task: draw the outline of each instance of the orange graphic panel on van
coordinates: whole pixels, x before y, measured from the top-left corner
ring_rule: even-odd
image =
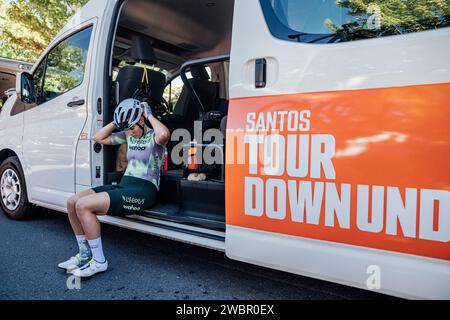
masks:
[[[233,99],[230,103],[226,144],[226,224],[296,236],[443,259],[450,260],[450,175],[449,167],[450,151],[450,83],[417,86],[326,92]]]

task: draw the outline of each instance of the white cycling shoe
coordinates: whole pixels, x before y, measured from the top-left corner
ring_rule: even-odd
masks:
[[[82,259],[79,253],[74,256],[73,256],[68,260],[58,264],[58,267],[64,269],[65,269],[69,272],[84,265],[89,262],[91,258],[87,259]]]
[[[84,265],[80,267],[76,268],[71,271],[72,274],[78,277],[84,278],[93,276],[94,274],[106,271],[108,267],[108,263],[106,259],[105,262],[101,263],[93,259],[90,260]]]

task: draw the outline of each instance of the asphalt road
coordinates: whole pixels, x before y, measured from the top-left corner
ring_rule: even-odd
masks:
[[[43,209],[35,219],[27,221],[11,221],[0,211],[0,299],[65,299],[146,299],[183,300],[204,299],[227,300],[280,299],[284,300],[299,299],[305,300],[316,299],[385,299],[389,297],[371,292],[273,270],[231,260],[226,257],[224,253],[189,245],[103,224],[102,231],[103,246],[109,263],[109,271],[82,282],[80,290],[67,288],[68,275],[55,265],[76,253],[77,246],[65,214]]]

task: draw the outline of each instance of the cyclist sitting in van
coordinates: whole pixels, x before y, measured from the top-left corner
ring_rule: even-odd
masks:
[[[106,214],[114,216],[122,216],[135,214],[152,206],[156,200],[156,195],[159,188],[160,172],[165,151],[165,146],[169,139],[170,133],[168,129],[152,115],[151,107],[134,99],[126,99],[119,104],[114,113],[114,121],[104,127],[94,135],[93,139],[98,143],[106,145],[128,144],[127,159],[128,163],[125,173],[118,185],[106,185],[84,190],[74,195],[68,200],[67,207],[70,223],[78,242],[80,251],[75,257],[71,257],[68,261],[62,262],[58,266],[67,270],[80,277],[88,277],[107,270],[107,261],[104,256],[100,234],[100,224],[96,216]],[[149,121],[153,128],[147,127],[145,119]],[[113,133],[116,128],[123,131]]]

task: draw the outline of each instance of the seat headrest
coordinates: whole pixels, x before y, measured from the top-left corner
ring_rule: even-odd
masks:
[[[140,67],[132,66],[125,66],[120,69],[118,74],[116,80],[119,84],[119,102],[127,98],[131,98],[134,93],[141,85],[141,81],[143,76],[144,69]],[[162,101],[162,99],[166,81],[165,75],[161,72],[156,71],[149,69],[147,69],[151,98],[152,98],[158,101]]]
[[[210,78],[204,66],[191,66],[190,69],[191,74],[193,78],[200,79],[209,80]]]
[[[151,65],[156,64],[157,60],[150,40],[144,37],[140,36],[133,36],[132,40],[131,53],[131,57],[137,62],[141,61],[143,63]]]

